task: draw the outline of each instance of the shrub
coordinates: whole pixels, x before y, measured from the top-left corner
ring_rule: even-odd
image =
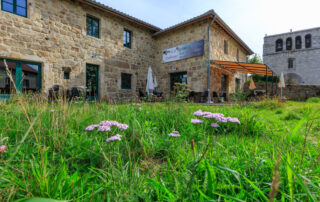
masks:
[[[306,101],[309,103],[320,103],[320,98],[318,97],[313,97],[311,98],[310,98]]]
[[[185,102],[190,94],[191,90],[189,86],[186,84],[179,83],[175,83],[173,91],[173,100],[176,102]]]
[[[299,120],[302,118],[300,117],[295,113],[291,111],[291,112],[288,113],[283,119],[284,120],[288,120],[286,121],[293,120]]]
[[[279,108],[283,106],[283,103],[281,103],[276,99],[264,99],[260,101],[253,104],[254,107],[259,108],[271,109],[275,109]]]
[[[249,92],[244,92],[238,91],[238,92],[231,94],[230,95],[230,100],[233,102],[246,101],[247,97],[249,94]]]

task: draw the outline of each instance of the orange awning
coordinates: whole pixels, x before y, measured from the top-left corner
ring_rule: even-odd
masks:
[[[262,75],[266,75],[271,76],[275,75],[269,67],[268,69],[268,66],[264,64],[256,64],[240,62],[222,61],[215,60],[214,63],[219,65],[225,68],[240,72],[245,73]]]

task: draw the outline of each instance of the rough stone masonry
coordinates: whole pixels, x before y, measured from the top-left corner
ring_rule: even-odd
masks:
[[[287,84],[296,85],[320,85],[320,28],[315,28],[311,29],[303,30],[298,31],[279,34],[264,37],[263,58],[265,64],[266,64],[279,75],[283,72]]]
[[[0,59],[9,59],[17,61],[27,61],[41,64],[42,71],[41,80],[43,93],[47,93],[48,89],[55,85],[60,85],[68,88],[76,86],[86,86],[86,65],[90,64],[99,66],[98,79],[99,98],[103,100],[110,99],[130,99],[145,89],[148,67],[151,66],[159,84],[158,91],[169,94],[170,90],[170,74],[178,72],[186,72],[188,84],[194,92],[207,92],[208,43],[208,25],[212,33],[210,34],[211,60],[246,61],[246,57],[253,53],[246,44],[212,11],[164,30],[91,0],[27,0],[27,16],[23,17],[0,9]],[[192,42],[198,40],[205,40],[203,56],[194,57],[178,61],[167,63],[162,63],[162,51],[169,48]],[[211,92],[221,90],[221,75],[226,74],[228,85],[228,93],[235,92],[235,78],[241,79],[241,83],[245,83],[245,75],[225,69],[211,63]],[[99,37],[87,36],[87,16],[91,16],[99,20]],[[131,89],[122,89],[121,84],[121,73],[131,74]],[[123,46],[123,36],[124,30],[130,30],[132,39],[131,49]],[[70,72],[70,79],[64,78],[65,68]],[[213,16],[217,17],[213,23]]]

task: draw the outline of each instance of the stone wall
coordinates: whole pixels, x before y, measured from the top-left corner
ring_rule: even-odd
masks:
[[[207,84],[208,52],[208,27],[210,22],[206,21],[201,21],[203,22],[193,24],[181,29],[163,35],[156,38],[156,41],[158,48],[156,55],[156,68],[160,70],[159,73],[161,82],[159,89],[168,94],[170,82],[169,79],[169,73],[182,72],[187,72],[188,76],[188,83],[192,90],[196,92],[204,92],[208,90]],[[237,50],[239,55],[239,61],[246,62],[246,54],[244,49],[240,45],[218,26],[215,24],[211,26],[211,60],[218,60],[237,61]],[[203,56],[196,57],[178,61],[166,63],[162,63],[162,51],[169,48],[188,43],[201,39],[205,40],[204,52]],[[246,75],[241,73],[233,72],[223,69],[216,65],[211,65],[211,91],[216,91],[220,89],[221,83],[221,73],[227,74],[229,79],[228,92],[233,93],[235,90],[235,78],[239,78],[241,81],[241,86],[244,84]],[[228,54],[224,54],[224,48],[223,44],[224,40],[227,40],[229,44],[229,50]]]
[[[245,50],[219,26],[215,23],[211,28],[211,39],[213,39],[211,45],[211,49],[214,50],[211,54],[211,60],[215,60],[232,61],[246,62],[247,56]],[[212,72],[214,72],[211,77],[211,88],[214,91],[219,92],[221,87],[221,79],[222,73],[228,77],[228,93],[235,93],[235,78],[240,79],[240,90],[245,82],[247,77],[246,74],[228,70],[226,70],[217,65],[212,65]],[[224,51],[224,41],[227,41],[228,45],[228,51],[226,54]]]
[[[153,32],[137,24],[123,20],[100,10],[69,0],[28,0],[28,7],[29,16],[25,18],[0,10],[0,58],[42,63],[42,91],[46,92],[54,85],[60,85],[67,88],[86,85],[86,64],[99,65],[99,99],[130,99],[140,91],[145,89],[148,67],[151,66],[158,81],[159,91],[169,94],[170,73],[187,71],[188,83],[194,92],[203,92],[207,90],[208,44],[208,34],[207,29],[210,23],[206,20],[201,21],[173,31],[153,37]],[[241,61],[245,61],[246,55],[240,45],[218,26],[214,24],[211,29],[212,33],[211,51],[211,59],[218,60],[237,60],[237,50]],[[205,50],[203,56],[167,63],[162,63],[162,50],[202,39],[205,40]],[[87,14],[100,20],[100,38],[88,36],[86,32],[86,18]],[[121,73],[128,73],[132,75],[132,90],[121,90]],[[129,29],[132,33],[132,49],[123,46],[123,29]],[[243,78],[243,74],[231,73],[218,67],[211,67],[219,69],[219,72],[228,72],[230,76],[229,92],[234,92],[234,77]],[[216,73],[212,73],[211,79],[212,89],[217,89],[215,80],[220,78]],[[223,54],[223,40],[229,40],[229,54]],[[71,69],[70,80],[64,79],[64,70]]]
[[[199,23],[193,24],[184,28],[164,34],[160,36],[156,37],[156,43],[158,48],[155,56],[156,66],[156,70],[159,76],[158,82],[160,91],[165,93],[169,93],[170,89],[170,74],[178,72],[187,72],[187,81],[192,90],[196,92],[202,92],[206,90],[206,81],[204,78],[206,74],[208,61],[208,36],[207,32],[208,22],[204,21]],[[165,63],[162,63],[162,54],[163,50],[174,47],[184,44],[192,42],[198,40],[205,40],[204,50],[204,55],[177,61]]]
[[[297,100],[304,101],[312,97],[320,97],[320,86],[310,85],[287,85],[283,90],[283,96],[290,100]],[[273,96],[277,96],[279,97],[281,93],[281,90],[276,83],[274,83],[273,90],[273,95],[272,92],[272,85],[270,82],[268,85],[268,95]],[[262,83],[255,83],[256,87],[258,87],[254,90],[265,90],[266,88],[266,84]],[[249,91],[249,83],[244,84],[244,91],[247,92]]]
[[[66,87],[77,86],[85,86],[85,74],[86,64],[92,64],[99,65],[99,90],[101,99],[131,97],[136,93],[136,89],[144,87],[148,65],[154,66],[154,55],[156,48],[154,40],[151,35],[150,31],[146,29],[119,19],[104,12],[67,0],[52,1],[42,0],[28,0],[28,18],[21,17],[13,14],[1,11],[0,18],[0,58],[4,58],[36,62],[41,63],[43,68],[42,85],[45,93],[52,85],[58,84]],[[91,37],[86,35],[86,15],[94,16],[100,20],[100,38]],[[133,75],[132,90],[122,90],[120,86],[121,78],[121,72],[129,73]],[[123,28],[131,30],[133,35],[132,42],[132,49],[123,47]],[[70,80],[64,80],[62,69],[66,67],[71,68]]]

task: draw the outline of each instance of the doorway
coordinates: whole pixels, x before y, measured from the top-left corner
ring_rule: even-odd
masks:
[[[18,92],[27,93],[36,93],[41,91],[42,83],[41,78],[41,64],[37,63],[20,61],[16,60],[8,60],[0,59],[0,100],[6,100],[10,98],[10,95],[15,94]],[[7,67],[6,67],[5,63],[6,61]]]
[[[174,88],[174,84],[177,83],[187,84],[187,72],[181,72],[177,73],[171,73],[170,76],[170,89],[172,92]]]
[[[99,96],[99,90],[98,92],[99,87],[98,82],[99,84],[99,66],[97,65],[87,64],[86,67],[86,98],[90,100],[97,100]]]
[[[221,83],[220,98],[225,101],[227,100],[228,82],[228,76],[223,74],[221,76]]]

